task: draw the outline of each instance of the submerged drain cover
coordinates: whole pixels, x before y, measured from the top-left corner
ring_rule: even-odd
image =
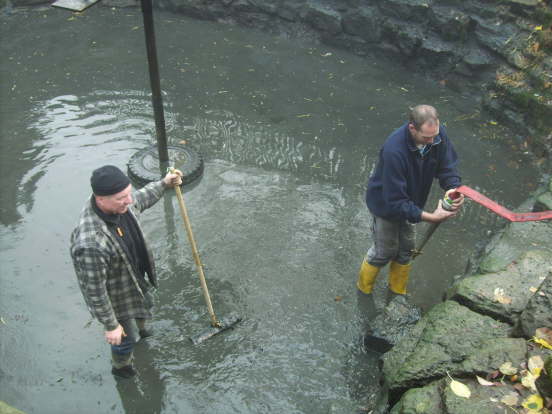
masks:
[[[150,182],[156,181],[162,178],[166,174],[161,174],[159,167],[159,159],[157,146],[152,146],[139,151],[132,156],[128,163],[128,170],[129,176],[134,182],[140,186],[145,185]],[[173,166],[183,172],[183,185],[191,183],[202,176],[204,164],[202,156],[195,150],[187,146],[173,145],[167,146],[169,158],[169,166]]]

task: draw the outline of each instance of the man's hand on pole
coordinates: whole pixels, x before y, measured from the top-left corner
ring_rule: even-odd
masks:
[[[165,187],[174,187],[182,184],[182,177],[183,175],[181,171],[177,169],[172,169],[171,171],[167,173],[163,180]]]

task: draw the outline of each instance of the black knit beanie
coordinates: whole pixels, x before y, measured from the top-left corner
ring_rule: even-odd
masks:
[[[128,178],[117,166],[107,165],[94,170],[90,180],[92,189],[94,194],[100,196],[106,196],[115,194],[125,189],[130,184],[130,180]]]

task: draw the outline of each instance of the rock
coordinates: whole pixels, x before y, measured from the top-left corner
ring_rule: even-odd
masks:
[[[542,1],[540,0],[507,0],[507,2],[517,4],[528,6],[537,6]]]
[[[549,260],[547,269],[548,275],[541,285],[537,292],[530,298],[520,317],[521,327],[524,333],[527,337],[531,337],[535,334],[535,330],[539,328],[546,327],[552,329],[552,265]]]
[[[550,243],[550,234],[552,234],[552,222],[548,221],[536,221],[532,222],[516,222],[510,223],[498,237],[490,242],[487,249],[485,250],[484,257],[479,266],[479,273],[491,273],[506,269],[509,264],[518,259],[521,254],[526,250],[528,246],[535,250],[544,250],[552,253],[552,246]],[[529,208],[526,204],[523,209]]]
[[[418,66],[433,70],[437,68],[440,71],[451,72],[462,58],[462,56],[452,42],[449,42],[438,36],[432,33],[431,33],[423,37],[423,38],[420,48],[416,51],[417,55],[422,58],[418,62]]]
[[[495,52],[505,56],[509,50],[507,45],[510,38],[512,38],[517,32],[515,25],[503,22],[496,15],[489,19],[485,19],[474,17],[477,22],[474,33],[475,37],[480,44]]]
[[[217,3],[207,6],[205,0],[162,0],[157,6],[161,8],[176,12],[185,15],[202,20],[216,20],[225,17],[228,13],[224,4]]]
[[[428,13],[430,9],[430,0],[387,0],[379,3],[379,7],[383,14],[404,21],[427,22]],[[411,24],[406,24],[403,26],[408,26]]]
[[[357,36],[368,42],[378,42],[381,36],[382,27],[374,8],[365,7],[358,10],[354,10],[346,14],[343,18],[343,29],[345,33]]]
[[[457,379],[469,387],[471,394],[469,399],[457,396],[449,386],[451,380],[445,380],[446,384],[443,389],[442,399],[444,408],[444,413],[451,414],[471,414],[475,413],[494,414],[503,414],[508,411],[513,412],[513,410],[509,409],[505,404],[501,404],[500,401],[506,394],[511,393],[520,394],[509,384],[500,387],[482,386],[478,383],[476,379],[470,379]],[[529,391],[523,391],[523,396],[518,397],[520,402],[529,395]]]
[[[450,386],[451,381],[448,377],[434,381],[423,387],[410,389],[401,398],[391,409],[390,414],[471,414],[475,413],[494,414],[503,414],[510,411],[514,412],[532,392],[531,390],[524,388],[517,390],[512,383],[504,382],[497,386],[483,386],[472,376],[467,378],[453,377],[457,381],[461,382],[469,388],[471,394],[469,399],[456,395]],[[518,404],[510,408],[500,401],[508,394],[515,394],[518,398]]]
[[[453,286],[450,298],[459,302],[480,313],[491,316],[514,325],[518,323],[520,315],[524,310],[534,293],[531,289],[539,288],[543,280],[548,274],[548,268],[552,266],[552,258],[549,251],[541,250],[534,250],[527,252],[519,259],[504,270],[494,273],[482,274],[466,277]]]
[[[303,17],[304,21],[317,30],[332,35],[336,35],[342,31],[341,22],[341,14],[329,7],[326,7],[317,2],[311,0],[306,5]]]
[[[420,414],[439,414],[443,413],[441,397],[441,390],[444,385],[444,380],[438,380],[420,388],[413,388],[407,391],[402,397],[397,404],[394,405],[389,414],[401,414],[405,413]]]
[[[402,22],[390,19],[383,23],[383,36],[388,39],[396,46],[400,49],[400,54],[403,56],[412,56],[416,55],[422,43],[422,39],[423,35],[421,29],[415,26],[405,26]]]
[[[480,48],[474,47],[469,47],[464,55],[463,59],[471,68],[475,69],[479,69],[489,67],[493,62],[493,58],[489,54],[489,53],[484,50]]]
[[[545,369],[537,379],[535,382],[535,384],[541,396],[545,397],[552,400],[552,355],[549,355],[545,360],[544,365]]]
[[[404,337],[421,318],[421,310],[414,305],[410,304],[404,296],[400,295],[393,298],[380,314],[379,314],[370,322],[368,331],[364,337],[364,345],[366,349],[374,352],[383,353],[388,351]]]
[[[467,39],[475,24],[469,15],[460,10],[450,7],[434,5],[431,10],[432,20],[436,22],[435,27],[437,31],[441,34],[445,40],[454,41],[463,41]]]
[[[548,191],[548,192],[543,193],[538,196],[536,201],[534,211],[543,211],[552,210],[552,192]]]
[[[478,314],[453,301],[447,301],[433,307],[393,349],[384,355],[383,372],[391,393],[400,393],[409,388],[427,384],[432,379],[447,374],[463,374],[476,369],[480,372],[489,372],[496,369],[504,362],[518,363],[522,347],[518,342],[524,340],[512,340],[507,338],[511,332],[509,325],[497,321],[489,317]],[[491,348],[500,351],[498,355],[490,355],[486,350]]]
[[[474,374],[484,375],[499,368],[504,362],[512,362],[513,366],[517,366],[525,361],[527,353],[527,345],[525,339],[521,338],[495,338],[487,340],[480,341],[479,349],[475,352],[471,353],[464,361],[459,364],[459,369],[455,372],[459,375]]]

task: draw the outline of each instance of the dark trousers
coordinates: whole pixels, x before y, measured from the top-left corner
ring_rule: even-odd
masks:
[[[133,354],[134,345],[140,340],[140,331],[144,329],[146,320],[141,318],[130,318],[128,319],[123,319],[118,321],[123,328],[126,335],[123,337],[120,345],[111,345],[112,363],[114,368],[120,368],[124,366],[131,365],[134,357]],[[152,296],[150,292],[146,292],[144,296],[145,305],[148,310],[153,306]]]

